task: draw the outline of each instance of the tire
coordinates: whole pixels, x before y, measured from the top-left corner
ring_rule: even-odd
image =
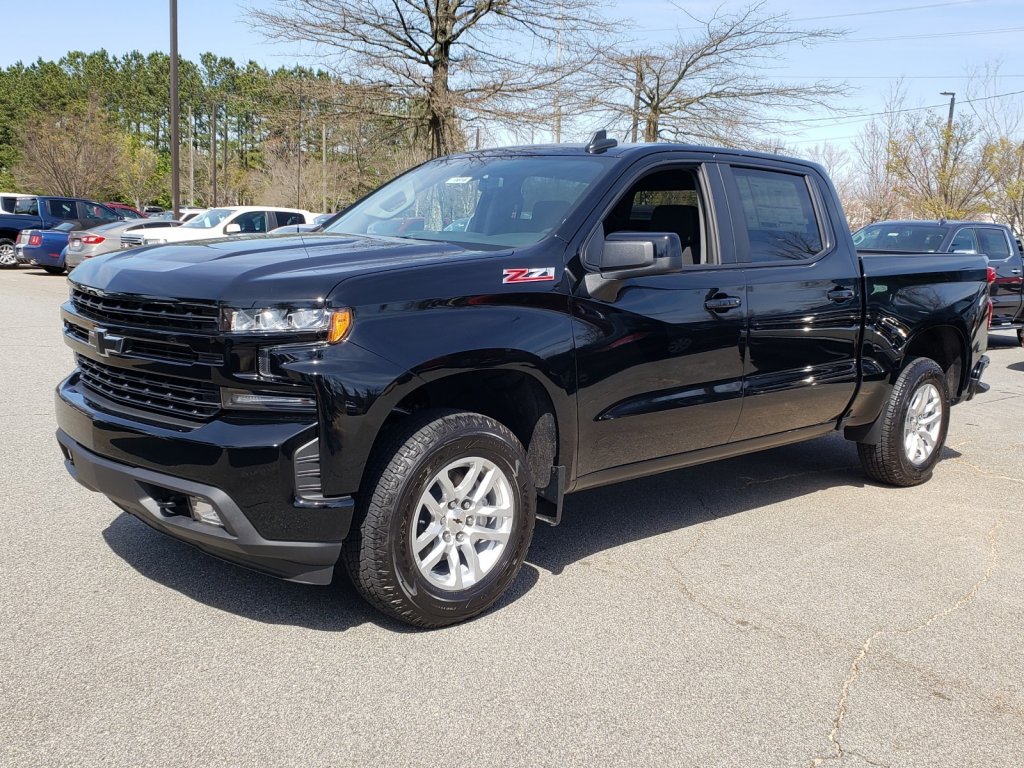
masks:
[[[1016,334],[1019,346],[1024,346],[1024,329],[1018,329]]]
[[[65,268],[63,267],[44,266],[43,268],[48,274],[55,275],[61,275],[65,273]]]
[[[14,268],[19,266],[15,256],[15,245],[12,240],[5,238],[0,238],[0,268]]]
[[[356,520],[342,550],[345,567],[362,597],[382,612],[416,627],[435,628],[464,621],[488,609],[504,592],[520,570],[531,540],[535,519],[536,492],[522,445],[506,426],[482,414],[435,409],[412,417],[384,442],[368,468],[364,492],[359,496]]]
[[[921,484],[931,477],[933,468],[940,458],[947,434],[950,407],[946,377],[942,369],[931,359],[920,357],[909,360],[900,374],[880,417],[883,421],[878,445],[858,444],[858,453],[863,469],[869,477],[883,483],[905,487]]]

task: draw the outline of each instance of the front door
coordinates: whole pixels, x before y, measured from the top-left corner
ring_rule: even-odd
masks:
[[[578,377],[579,432],[578,477],[614,467],[720,445],[729,442],[740,413],[743,368],[742,345],[745,329],[745,291],[742,266],[733,263],[730,229],[723,238],[715,229],[710,185],[721,183],[716,166],[661,165],[651,168],[630,184],[627,192],[611,204],[592,237],[603,237],[617,231],[675,232],[684,247],[682,272],[604,282],[584,275],[573,291],[573,321]]]

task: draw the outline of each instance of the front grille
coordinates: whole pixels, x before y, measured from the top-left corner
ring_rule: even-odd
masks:
[[[120,245],[122,249],[132,248],[141,246],[143,243],[143,234],[137,234],[123,233],[120,238]]]
[[[211,384],[157,374],[145,373],[130,369],[113,367],[79,355],[77,361],[81,374],[81,381],[84,386],[110,400],[139,409],[191,419],[208,419],[217,414],[221,407],[219,388]]]
[[[112,324],[186,331],[216,332],[219,325],[219,311],[216,304],[209,302],[183,301],[156,299],[127,295],[97,295],[75,288],[72,294],[72,303],[80,314],[96,322]]]

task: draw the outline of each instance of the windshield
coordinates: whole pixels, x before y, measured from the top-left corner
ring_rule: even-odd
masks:
[[[854,243],[860,250],[882,250],[924,252],[937,252],[941,246],[950,228],[941,225],[909,222],[901,223],[884,223],[868,225],[853,234]]]
[[[232,209],[208,209],[181,226],[188,228],[207,229],[212,228],[220,224],[234,212]]]
[[[612,158],[588,156],[479,156],[437,159],[396,179],[351,208],[322,231],[327,232],[392,236],[415,239],[450,241],[485,246],[504,247],[534,243],[542,239],[560,223]]]

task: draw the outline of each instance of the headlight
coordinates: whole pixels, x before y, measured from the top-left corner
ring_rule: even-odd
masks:
[[[240,333],[326,332],[328,344],[338,343],[346,337],[352,325],[352,313],[349,309],[271,307],[273,308],[229,309],[222,310],[221,330]]]

